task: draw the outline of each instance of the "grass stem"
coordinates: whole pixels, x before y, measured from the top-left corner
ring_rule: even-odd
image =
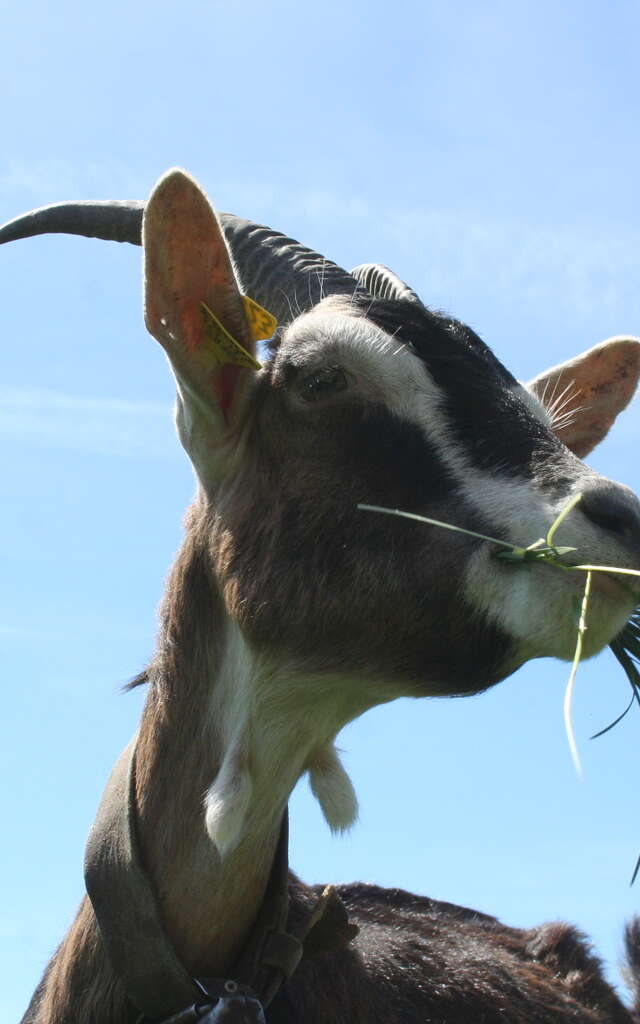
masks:
[[[592,572],[588,570],[580,610],[575,651],[571,670],[564,697],[564,719],[567,739],[572,759],[578,778],[583,781],[583,772],[574,732],[572,718],[572,705],[575,681],[579,665],[581,661],[585,634],[587,629],[586,618],[591,590]]]
[[[444,528],[496,544],[505,549],[516,551],[521,550],[518,546],[505,541],[448,523],[417,514],[404,511],[361,503],[356,506],[360,510],[371,511],[401,517]]]
[[[547,534],[546,543],[549,548],[554,548],[553,539],[557,530],[563,521],[582,499],[582,493],[580,492],[573,497],[561,511],[552,524]]]
[[[546,536],[524,547],[461,527],[417,514],[368,504],[357,504],[358,509],[401,517],[461,533],[497,545],[499,549],[493,557],[516,564],[542,563],[567,571],[581,571],[587,573],[579,614],[575,650],[570,674],[564,696],[564,721],[570,753],[578,778],[583,781],[583,772],[572,723],[572,704],[577,672],[582,658],[593,572],[602,572],[640,577],[640,571],[621,567],[585,564],[572,564],[563,560],[563,556],[577,549],[555,546],[554,539],[558,528],[583,497],[578,493],[564,507],[551,525]],[[622,719],[635,701],[640,705],[640,674],[637,667],[640,662],[640,603],[636,605],[625,628],[609,645],[630,680],[633,694],[629,707],[612,723],[595,735],[606,733]],[[618,582],[636,602],[639,596],[618,578]],[[633,871],[632,884],[640,871],[640,856]]]

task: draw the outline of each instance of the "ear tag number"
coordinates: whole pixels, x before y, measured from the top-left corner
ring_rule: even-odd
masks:
[[[205,303],[201,301],[206,336],[210,350],[214,357],[218,366],[223,366],[227,364],[233,364],[259,371],[261,365],[227,330]]]
[[[248,296],[243,296],[243,300],[245,312],[250,328],[252,336],[255,341],[264,340],[271,338],[275,332],[277,327],[277,321],[275,317]]]

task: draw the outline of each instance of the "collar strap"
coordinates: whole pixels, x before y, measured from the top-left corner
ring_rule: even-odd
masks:
[[[178,1012],[187,1005],[202,1003],[202,992],[181,963],[162,925],[157,902],[148,877],[142,865],[135,825],[135,757],[136,737],[123,752],[110,776],[89,835],[85,852],[85,885],[96,916],[102,939],[112,966],[130,1000],[147,1018],[161,1018]]]
[[[154,890],[142,864],[136,827],[135,772],[135,737],[117,761],[108,781],[87,841],[85,856],[85,883],[109,960],[130,1001],[141,1013],[139,1020],[161,1021],[165,1024],[183,1024],[198,1020],[213,1024],[224,1010],[236,1013],[224,1020],[261,1024],[262,1007],[268,1006],[284,981],[292,975],[304,954],[312,956],[346,946],[357,933],[358,927],[349,923],[346,911],[332,885],[327,887],[311,910],[296,927],[288,932],[288,817],[285,811],[273,864],[260,910],[244,951],[232,970],[232,979],[206,979],[198,981],[191,977],[181,962],[163,926]]]

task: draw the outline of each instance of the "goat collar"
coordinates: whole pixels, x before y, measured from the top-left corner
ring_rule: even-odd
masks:
[[[135,774],[136,737],[119,758],[108,781],[87,842],[85,854],[85,883],[109,960],[130,1001],[141,1012],[138,1021],[154,1020],[169,1024],[183,1024],[201,1019],[211,1022],[218,1020],[258,1022],[264,1021],[263,1008],[268,1006],[284,981],[292,975],[302,957],[345,947],[358,932],[357,926],[351,924],[335,890],[328,885],[307,917],[291,931],[286,930],[288,911],[288,819],[286,810],[265,895],[248,943],[228,979],[193,979],[185,969],[162,925],[155,893],[141,860],[136,827]]]

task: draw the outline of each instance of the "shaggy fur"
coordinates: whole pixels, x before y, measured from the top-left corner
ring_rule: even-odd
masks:
[[[339,894],[361,930],[350,951],[305,961],[267,1014],[269,1024],[385,1024],[391,1021],[409,1024],[552,1024],[627,1024],[640,1018],[626,1009],[603,977],[601,967],[582,934],[567,924],[555,923],[528,930],[510,928],[482,913],[397,890],[357,884],[338,886]],[[310,892],[298,885],[291,887],[295,908],[307,901]],[[629,943],[629,956],[632,961],[638,947],[636,921]]]

